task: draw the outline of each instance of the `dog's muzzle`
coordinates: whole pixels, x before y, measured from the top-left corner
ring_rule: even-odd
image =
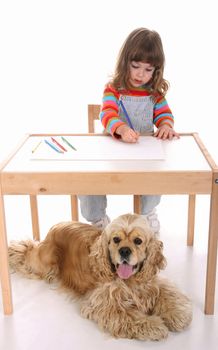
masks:
[[[133,275],[138,266],[138,264],[134,265],[134,266],[129,264],[130,257],[132,253],[131,249],[128,247],[121,247],[119,250],[120,257],[121,263],[119,264],[117,264],[116,269],[118,276],[122,279],[127,279]]]

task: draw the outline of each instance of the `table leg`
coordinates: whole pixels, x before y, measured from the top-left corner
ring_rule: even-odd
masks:
[[[188,223],[187,240],[187,245],[189,246],[193,246],[194,236],[195,217],[195,205],[196,195],[189,195],[188,212]]]
[[[39,241],[40,239],[39,219],[38,218],[38,211],[37,196],[33,195],[30,195],[30,204],[31,210],[32,226],[33,236],[34,240],[35,240]]]
[[[134,213],[139,214],[141,213],[141,199],[140,195],[134,195],[133,198],[133,203]]]
[[[13,312],[12,298],[11,285],[9,269],[8,260],[8,254],[7,237],[6,230],[5,217],[4,202],[1,189],[1,185],[0,188],[0,272],[1,284],[2,292],[3,304],[4,312],[7,316]]]
[[[205,298],[205,314],[214,314],[215,293],[216,277],[217,253],[218,229],[218,170],[213,173],[213,177],[210,208],[210,212],[209,235],[208,243],[207,264],[206,287]]]
[[[77,221],[78,221],[78,199],[76,195],[72,195],[70,196],[71,198],[71,214],[72,220]]]

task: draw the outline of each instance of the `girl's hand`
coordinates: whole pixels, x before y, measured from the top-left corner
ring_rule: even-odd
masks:
[[[136,143],[139,137],[139,133],[132,130],[129,126],[125,125],[120,125],[116,130],[116,134],[120,135],[122,140],[125,142],[132,143]]]
[[[174,136],[178,138],[180,138],[179,134],[172,128],[169,126],[165,124],[161,126],[160,126],[154,134],[154,136],[158,138],[159,139],[163,139],[163,140],[167,139],[172,140]]]

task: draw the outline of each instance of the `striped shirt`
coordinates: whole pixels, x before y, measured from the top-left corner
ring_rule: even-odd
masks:
[[[119,100],[124,98],[128,100],[132,97],[145,97],[145,102],[147,96],[147,100],[152,101],[152,122],[157,128],[165,124],[170,125],[168,126],[173,127],[174,123],[174,118],[171,111],[165,98],[159,94],[152,92],[148,87],[144,86],[137,88],[133,88],[130,90],[119,89],[115,89],[111,84],[107,84],[104,91],[102,104],[101,111],[99,116],[102,123],[106,131],[110,133],[111,135],[116,136],[116,129],[120,126],[125,124],[125,121],[121,117],[119,112],[120,110]]]

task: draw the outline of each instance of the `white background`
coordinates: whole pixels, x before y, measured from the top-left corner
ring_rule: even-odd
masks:
[[[141,26],[157,30],[161,35],[166,57],[165,77],[171,85],[167,98],[175,117],[175,129],[180,132],[198,132],[212,156],[218,164],[217,111],[217,89],[218,81],[217,64],[218,60],[217,39],[218,30],[216,0],[153,0],[112,0],[108,1],[98,0],[0,0],[0,163],[26,133],[43,132],[87,132],[87,103],[101,103],[103,88],[114,68],[118,50],[129,33],[134,29]],[[196,210],[195,243],[193,248],[187,248],[186,243],[187,213],[187,196],[163,196],[158,209],[158,214],[161,224],[160,236],[163,241],[168,262],[166,273],[168,277],[174,281],[193,299],[194,309],[193,323],[188,330],[179,334],[171,334],[167,341],[158,343],[147,343],[128,340],[116,340],[101,333],[95,324],[81,318],[76,305],[40,281],[26,280],[16,274],[12,275],[14,303],[14,314],[10,317],[4,317],[0,300],[0,348],[11,350],[38,349],[39,340],[42,349],[92,349],[140,349],[174,349],[183,350],[185,344],[187,350],[200,349],[217,349],[218,295],[216,288],[216,308],[214,316],[205,316],[203,311],[207,250],[209,196],[198,196]],[[5,199],[8,239],[32,237],[28,196],[11,196]],[[55,196],[39,196],[39,213],[42,238],[50,226],[62,220],[70,219],[69,199]],[[109,196],[108,215],[113,218],[132,209],[132,196]],[[177,157],[185,157],[185,153]]]
[[[167,95],[167,99],[175,117],[175,129],[179,132],[198,132],[214,159],[218,164],[217,111],[217,83],[218,79],[217,66],[218,59],[217,40],[218,28],[216,14],[216,0],[186,0],[182,1],[166,0],[136,0],[111,0],[107,2],[99,0],[81,0],[77,2],[69,0],[1,0],[0,7],[0,164],[15,147],[26,133],[43,132],[87,132],[87,103],[101,103],[104,86],[113,72],[119,49],[130,32],[134,29],[141,26],[158,31],[162,38],[166,58],[165,77],[170,83],[170,89]],[[54,222],[54,209],[56,222],[70,217],[69,201],[65,202],[48,197],[39,196],[39,209],[42,231],[46,232]],[[9,234],[17,232],[17,227],[28,233],[31,229],[30,217],[23,214],[23,209],[25,205],[29,208],[28,196],[14,197],[9,196],[6,200],[6,208]],[[118,215],[129,210],[122,205]],[[177,157],[185,157],[185,151]],[[11,221],[13,209],[16,214]],[[164,200],[160,204],[165,207]]]
[[[141,26],[156,30],[161,34],[166,57],[165,77],[171,85],[167,98],[175,117],[175,127],[177,131],[197,131],[214,158],[218,162],[216,121],[217,117],[217,83],[218,79],[217,66],[218,59],[217,46],[217,20],[216,1],[188,0],[179,1],[169,0],[157,0],[153,1],[141,0],[134,1],[126,0],[111,0],[107,2],[96,0],[89,1],[81,0],[77,2],[70,0],[2,0],[0,10],[0,142],[0,161],[4,159],[26,132],[87,132],[87,103],[101,103],[103,88],[114,68],[118,52],[127,35],[134,29]]]
[[[113,72],[119,49],[130,32],[134,29],[142,26],[158,31],[162,38],[166,58],[165,77],[171,84],[167,99],[175,117],[175,129],[179,132],[198,132],[214,159],[218,164],[217,111],[217,83],[218,79],[217,66],[218,59],[217,40],[218,28],[216,14],[216,0],[186,0],[182,1],[166,0],[147,1],[113,0],[106,2],[99,0],[81,0],[77,2],[70,0],[2,0],[0,4],[0,144],[0,163],[10,153],[25,133],[44,132],[87,132],[87,103],[101,103],[104,86]],[[51,201],[49,197],[44,198],[40,197],[39,213],[41,218],[42,231],[46,232],[54,222],[54,209],[56,222],[70,216],[69,202],[60,203],[60,197]],[[21,229],[27,225],[26,232],[31,230],[30,217],[23,214],[24,204],[29,208],[28,196],[6,198],[6,199],[6,212],[11,213],[15,209],[16,216],[11,220],[12,215],[7,214],[8,224],[8,232],[17,232],[17,226]],[[118,215],[128,210],[122,205]],[[185,151],[177,156],[186,157]],[[161,206],[168,208],[161,200]],[[7,205],[12,205],[9,211]]]

